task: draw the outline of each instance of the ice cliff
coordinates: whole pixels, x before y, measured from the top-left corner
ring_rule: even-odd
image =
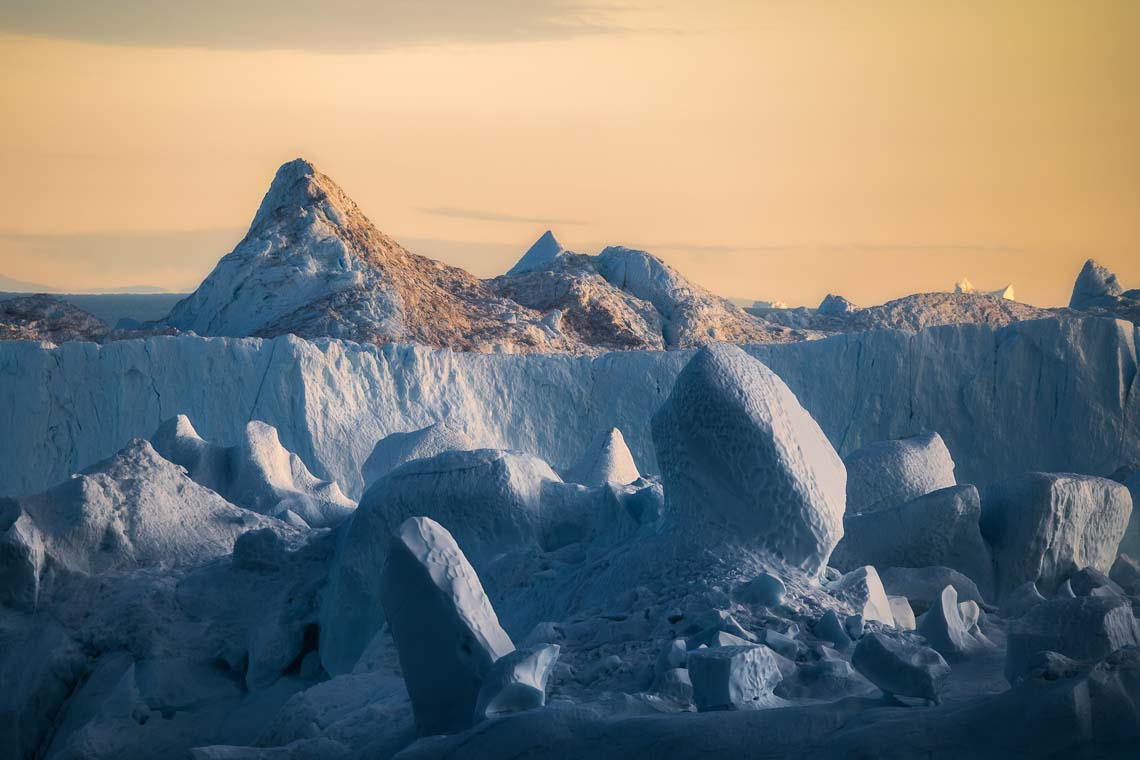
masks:
[[[538,455],[558,469],[570,467],[598,434],[619,426],[641,473],[658,473],[648,426],[692,352],[621,352],[592,357],[561,355],[480,355],[401,345],[369,346],[332,340],[310,342],[287,336],[271,339],[164,337],[99,344],[72,342],[57,347],[28,341],[0,342],[0,496],[39,492],[121,449],[132,438],[150,436],[165,419],[186,413],[204,438],[225,447],[238,443],[249,420],[260,420],[277,428],[283,447],[298,454],[316,477],[338,482],[352,499],[362,491],[361,467],[381,438],[447,420],[478,442]],[[997,329],[981,325],[944,326],[918,332],[872,331],[795,344],[746,347],[785,381],[843,457],[871,442],[931,431],[940,432],[956,463],[959,481],[984,485],[1022,470],[1061,471],[1103,475],[1140,458],[1140,393],[1137,388],[1137,328],[1125,321],[1089,319],[1025,321]]]

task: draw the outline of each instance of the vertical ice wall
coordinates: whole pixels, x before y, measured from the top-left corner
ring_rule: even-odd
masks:
[[[221,444],[233,444],[249,419],[260,419],[278,428],[283,445],[299,454],[318,477],[337,480],[349,495],[357,496],[362,483],[359,470],[378,438],[449,418],[481,445],[509,447],[538,455],[558,467],[569,467],[599,430],[620,427],[642,472],[656,473],[648,419],[663,401],[691,352],[622,352],[595,357],[463,354],[411,346],[372,347],[330,340],[312,343],[289,337],[270,340],[180,337],[54,347],[28,342],[0,343],[0,496],[41,491],[79,469],[112,454],[133,437],[150,435],[164,418],[187,413],[202,436]],[[1016,323],[1000,329],[971,325],[939,327],[920,332],[874,331],[797,344],[748,347],[787,383],[843,455],[871,441],[931,430],[940,432],[954,456],[960,481],[983,484],[1006,474],[1032,469],[1106,474],[1120,464],[1140,461],[1140,381],[1137,377],[1137,330],[1131,323],[1105,319],[1049,320]]]

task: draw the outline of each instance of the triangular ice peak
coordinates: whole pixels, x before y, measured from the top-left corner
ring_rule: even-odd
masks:
[[[335,224],[342,224],[350,217],[361,213],[357,206],[332,179],[318,171],[313,164],[301,157],[282,165],[277,171],[251,225],[251,232],[265,224],[280,220],[283,215],[290,216],[299,211],[320,211]]]
[[[1090,258],[1085,263],[1075,283],[1069,306],[1074,309],[1081,309],[1103,304],[1105,300],[1121,295],[1123,288],[1119,283],[1115,274],[1094,260]]]
[[[527,251],[517,263],[508,271],[507,275],[515,275],[545,269],[562,254],[565,250],[550,230],[547,230]]]

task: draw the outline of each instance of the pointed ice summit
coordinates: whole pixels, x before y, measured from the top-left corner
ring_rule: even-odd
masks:
[[[463,270],[410,253],[371,222],[340,187],[301,158],[280,167],[243,241],[222,259],[196,291],[175,306],[166,320],[171,327],[204,335],[271,337],[290,333],[303,338],[330,337],[370,343],[413,342],[462,350],[491,351],[498,344],[512,350],[574,350],[574,346],[542,326],[543,314],[497,296],[477,278]]]
[[[1075,282],[1069,305],[1072,309],[1083,309],[1100,305],[1104,302],[1116,298],[1124,292],[1115,274],[1094,260],[1090,258],[1085,263]]]
[[[565,481],[593,487],[610,483],[625,485],[636,481],[640,476],[631,453],[619,428],[611,428],[597,435],[575,465],[565,473]]]
[[[545,269],[554,263],[565,250],[550,230],[547,230],[527,251],[513,267],[508,271],[507,275],[515,275]]]

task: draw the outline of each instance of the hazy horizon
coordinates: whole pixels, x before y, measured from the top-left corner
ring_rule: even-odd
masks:
[[[190,291],[241,238],[278,165],[302,155],[341,185],[375,223],[410,249],[486,276],[502,273],[549,227],[566,247],[590,254],[611,243],[646,249],[720,295],[814,306],[829,291],[869,305],[914,292],[950,289],[963,276],[985,291],[1013,283],[1019,300],[1043,306],[1064,305],[1082,263],[1091,256],[1116,272],[1125,287],[1140,287],[1140,90],[1133,81],[1140,66],[1140,4],[1114,0],[1092,2],[865,4],[761,2],[587,4],[573,0],[495,0],[476,8],[443,0],[390,8],[332,2],[315,18],[300,3],[196,4],[157,3],[160,13],[139,13],[138,0],[115,0],[76,8],[60,0],[0,5],[0,91],[9,134],[0,148],[7,180],[0,188],[0,276],[72,291],[140,285]]]

